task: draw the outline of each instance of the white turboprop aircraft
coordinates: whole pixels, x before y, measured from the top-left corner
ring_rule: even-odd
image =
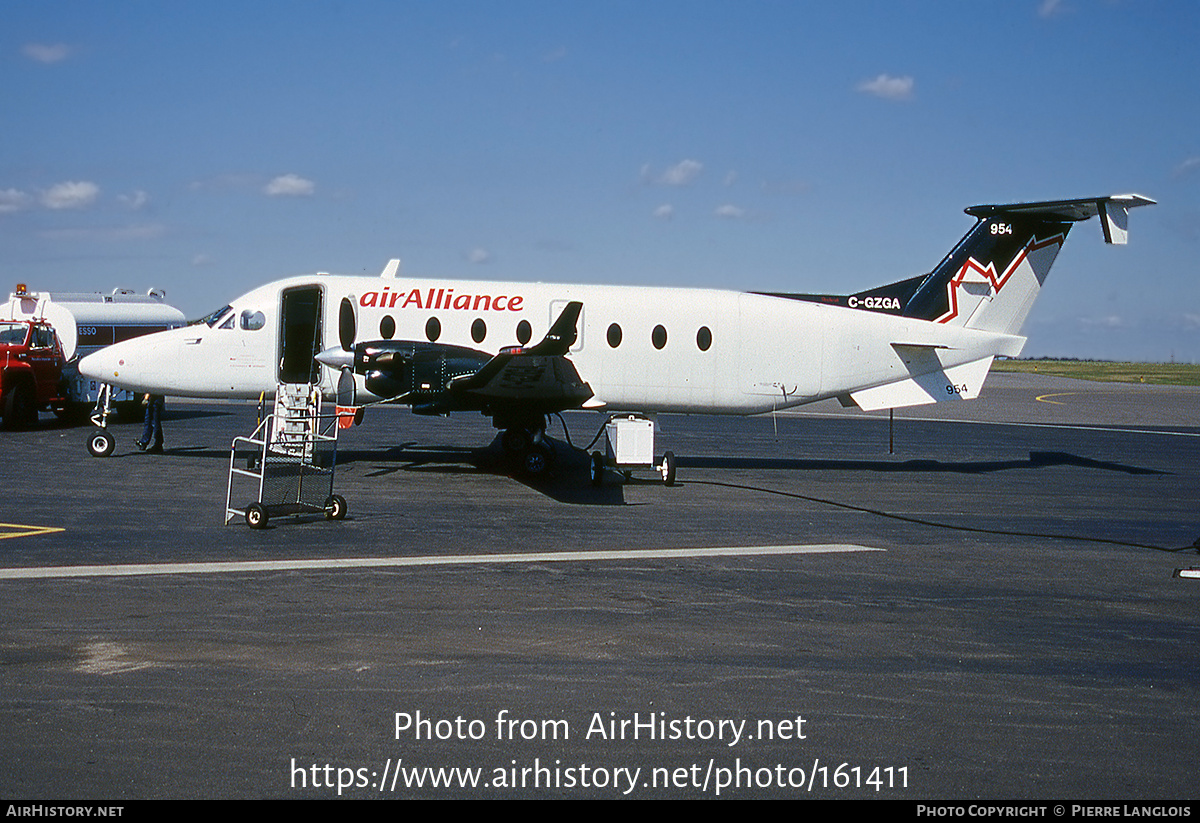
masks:
[[[930,273],[846,296],[741,292],[719,290],[406,278],[399,275],[399,261],[392,260],[379,277],[316,274],[277,281],[251,291],[193,325],[125,341],[84,358],[79,371],[95,380],[140,392],[181,396],[254,398],[275,393],[278,384],[314,384],[342,405],[361,406],[382,401],[408,404],[416,414],[482,411],[504,433],[503,442],[532,473],[544,468],[550,455],[542,437],[548,414],[579,408],[646,415],[667,412],[750,415],[836,397],[845,405],[874,410],[977,397],[994,356],[1018,356],[1025,342],[1020,329],[1072,224],[1099,215],[1106,243],[1126,243],[1128,210],[1155,201],[1130,194],[1010,205],[980,205],[965,210],[978,221]],[[674,458],[669,453],[658,468],[668,483],[674,478]],[[593,454],[593,481],[603,471]]]

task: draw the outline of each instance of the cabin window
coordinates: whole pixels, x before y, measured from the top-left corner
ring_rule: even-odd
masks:
[[[667,340],[667,332],[664,326],[660,325],[657,325],[652,332],[652,342],[655,348],[660,350],[665,347]]]
[[[425,330],[427,339],[431,342],[436,342],[440,336],[441,330],[441,325],[439,320],[435,317],[430,317],[426,324]]]
[[[247,309],[241,313],[240,322],[242,330],[251,331],[255,331],[261,329],[265,326],[265,316],[261,311],[251,310]]]
[[[614,323],[609,326],[607,333],[607,341],[611,348],[617,348],[620,344],[622,340],[622,332],[621,328],[618,324]]]
[[[394,318],[388,314],[381,320],[379,329],[381,337],[385,339],[392,339],[395,333],[396,327]]]
[[[471,327],[471,334],[472,338],[475,343],[482,343],[486,336],[487,331],[485,321],[480,318],[474,321]]]
[[[698,330],[696,339],[698,348],[702,351],[706,351],[711,347],[712,341],[712,334],[710,329],[706,326],[703,326]]]
[[[532,334],[531,324],[526,320],[522,320],[517,324],[516,334],[519,344],[525,345],[530,341]]]

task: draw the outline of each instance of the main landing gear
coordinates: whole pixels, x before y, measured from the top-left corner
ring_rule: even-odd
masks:
[[[504,429],[501,439],[501,444],[505,452],[523,472],[531,476],[537,476],[543,474],[550,469],[554,462],[555,456],[555,449],[546,437],[544,427],[530,428],[515,426]]]

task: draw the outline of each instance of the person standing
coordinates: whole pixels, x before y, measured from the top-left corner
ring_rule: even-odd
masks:
[[[146,393],[143,398],[145,409],[143,434],[136,444],[139,449],[151,453],[163,453],[163,434],[161,422],[162,413],[165,405],[165,396]]]

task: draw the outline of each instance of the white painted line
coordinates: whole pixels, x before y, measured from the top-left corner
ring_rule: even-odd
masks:
[[[934,423],[953,423],[994,426],[1005,426],[1044,429],[1059,429],[1113,433],[1153,435],[1200,438],[1200,432],[1189,432],[1170,430],[1158,430],[1088,424],[1052,423],[976,420],[966,418],[906,416],[896,418],[903,421]],[[877,413],[869,412],[802,412],[787,410],[778,412],[782,416],[839,419],[863,419],[886,420],[887,418]]]
[[[826,544],[802,546],[775,546],[581,551],[367,558],[347,558],[212,562],[14,568],[0,569],[0,580],[57,578],[230,573],[363,568],[550,562],[579,562],[693,558],[731,556],[788,555],[886,551],[883,549],[845,544]]]

